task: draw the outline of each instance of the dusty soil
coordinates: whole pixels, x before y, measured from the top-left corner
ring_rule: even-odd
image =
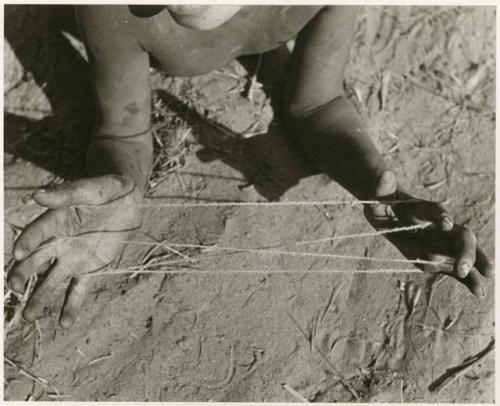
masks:
[[[5,355],[13,364],[5,363],[5,399],[9,400],[166,401],[298,401],[299,395],[311,401],[354,401],[353,391],[365,402],[494,402],[494,365],[492,352],[439,391],[430,391],[428,386],[449,369],[485,348],[494,336],[493,281],[485,281],[485,297],[479,301],[453,280],[420,273],[356,274],[357,269],[385,269],[388,264],[371,261],[229,252],[224,255],[192,249],[182,253],[198,260],[192,270],[290,270],[284,274],[191,273],[187,274],[115,275],[95,277],[92,293],[75,325],[67,332],[56,326],[57,311],[31,325],[15,317],[20,301],[5,290]],[[286,57],[285,49],[266,55],[250,101],[246,94],[256,58],[249,58],[203,77],[169,79],[152,71],[158,160],[151,183],[147,221],[138,239],[223,246],[262,247],[370,231],[359,206],[248,207],[158,207],[170,202],[284,200],[296,201],[349,200],[350,196],[326,177],[311,170],[280,129],[278,110],[272,108],[282,93],[281,73]],[[422,197],[445,202],[457,220],[476,232],[480,243],[492,259],[494,243],[494,166],[495,12],[493,8],[365,7],[359,17],[359,27],[346,78],[346,91],[364,113],[367,127],[405,187]],[[87,67],[67,7],[11,6],[6,8],[4,181],[5,221],[4,258],[9,269],[12,243],[19,230],[42,211],[28,196],[37,187],[82,175],[82,159],[93,117]],[[402,257],[382,236],[325,242],[308,247],[312,252],[390,258]],[[142,262],[147,249],[130,245],[119,268]],[[423,293],[412,311],[404,300],[405,292],[419,286]],[[324,269],[351,269],[343,274],[313,273]],[[25,377],[19,367],[42,380]]]

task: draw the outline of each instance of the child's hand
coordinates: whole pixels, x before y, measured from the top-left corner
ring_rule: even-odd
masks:
[[[382,200],[380,204],[365,207],[365,215],[370,223],[377,229],[387,229],[430,222],[433,224],[423,230],[391,233],[383,235],[389,240],[409,259],[422,259],[432,261],[443,261],[442,265],[425,264],[417,266],[427,272],[448,274],[463,284],[476,296],[484,296],[481,276],[492,277],[493,267],[482,250],[476,246],[476,237],[471,231],[459,225],[453,223],[450,215],[439,204],[423,200],[419,200],[399,190],[394,174],[388,171],[381,178],[376,195],[378,200]],[[390,201],[403,200],[416,200],[409,203],[383,203],[384,200]]]
[[[34,194],[34,201],[49,209],[27,226],[14,245],[14,257],[18,262],[9,277],[9,283],[13,290],[22,292],[30,276],[47,272],[47,276],[36,288],[25,308],[23,315],[26,320],[32,321],[43,315],[45,307],[51,305],[60,285],[71,281],[70,288],[62,309],[59,322],[62,327],[67,328],[72,325],[83,302],[89,277],[77,277],[82,274],[102,269],[112,262],[121,252],[124,247],[123,241],[131,238],[142,224],[142,209],[137,206],[142,200],[141,194],[133,181],[121,176],[108,175],[100,177],[80,180],[53,190]]]

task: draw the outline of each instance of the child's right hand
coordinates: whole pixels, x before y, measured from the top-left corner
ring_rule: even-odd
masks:
[[[413,197],[401,190],[397,183],[395,175],[388,170],[380,179],[376,194],[376,198],[380,203],[364,207],[365,217],[377,230],[389,230],[394,228],[419,225],[430,223],[426,229],[383,234],[404,256],[411,260],[419,259],[436,262],[435,264],[415,264],[424,271],[448,275],[454,278],[468,288],[470,292],[479,297],[484,295],[483,282],[483,277],[490,278],[493,274],[493,266],[482,250],[476,243],[476,237],[470,230],[454,222],[450,214],[437,203]],[[393,201],[404,201],[397,204]]]
[[[34,274],[48,273],[43,281],[36,287],[23,312],[23,317],[28,321],[32,321],[42,316],[46,306],[50,306],[60,285],[71,280],[71,285],[60,315],[60,325],[64,328],[70,327],[74,322],[84,300],[89,278],[80,275],[104,268],[120,254],[125,245],[123,241],[130,240],[142,224],[142,194],[131,179],[121,176],[107,175],[99,177],[79,180],[50,191],[36,193],[33,197],[36,202],[49,209],[27,226],[14,245],[14,257],[18,262],[9,276],[9,283],[13,290],[22,292],[28,279]]]

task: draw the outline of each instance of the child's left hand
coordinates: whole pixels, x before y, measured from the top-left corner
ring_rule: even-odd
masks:
[[[52,307],[65,296],[59,319],[61,327],[68,328],[73,324],[87,296],[89,285],[89,278],[83,275],[106,269],[122,252],[127,242],[132,239],[142,223],[142,194],[133,180],[124,176],[106,175],[104,176],[82,179],[58,187],[43,193],[39,192],[33,196],[35,201],[48,209],[26,227],[14,244],[14,256],[17,262],[9,275],[9,284],[14,291],[22,293],[28,280],[35,274],[41,276],[41,280],[38,284],[24,307],[23,316],[30,323],[45,314],[46,307]],[[64,288],[66,295],[59,294]]]
[[[368,221],[377,229],[388,229],[426,223],[431,222],[430,226],[421,230],[390,233],[383,235],[406,257],[413,260],[420,259],[431,261],[442,262],[442,264],[417,264],[423,271],[450,275],[463,284],[476,296],[484,296],[484,291],[480,274],[484,277],[491,277],[493,273],[493,267],[482,250],[476,244],[476,237],[471,231],[462,226],[453,223],[451,217],[441,205],[433,202],[417,199],[401,191],[393,173],[388,171],[381,177],[376,197],[381,203],[365,207],[365,215]],[[413,200],[415,202],[389,203],[390,201],[406,201]],[[382,203],[385,199],[388,203]]]

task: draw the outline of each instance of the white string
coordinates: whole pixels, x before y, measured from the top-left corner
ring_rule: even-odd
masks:
[[[295,246],[312,244],[316,243],[332,241],[353,238],[360,238],[365,237],[382,235],[401,232],[406,231],[413,231],[420,230],[424,229],[432,225],[431,221],[417,225],[400,227],[389,229],[382,229],[377,231],[361,233],[353,234],[341,235],[337,236],[327,237],[320,239],[298,242],[288,245],[284,245],[281,247],[291,246]]]
[[[419,259],[409,260],[411,259],[402,259],[384,258],[360,256],[336,254],[318,253],[295,251],[290,251],[276,250],[265,248],[248,248],[228,246],[213,246],[197,244],[158,242],[137,241],[129,240],[121,240],[115,242],[124,243],[128,243],[137,245],[175,247],[180,248],[190,248],[216,250],[236,252],[241,252],[276,255],[283,255],[322,258],[332,258],[354,260],[366,260],[397,263],[422,264],[430,264],[435,265],[442,264],[442,262],[430,261]],[[430,223],[425,224],[378,231],[371,233],[354,234],[349,236],[349,238],[354,238],[367,235],[378,235],[382,233],[395,232],[399,232],[411,230],[422,229],[428,227]],[[96,239],[90,237],[75,236],[71,237],[56,237],[59,239],[67,239],[88,240],[92,241]],[[333,239],[346,236],[328,237]]]
[[[343,274],[347,273],[370,274],[405,273],[411,274],[416,273],[422,273],[422,271],[414,269],[375,269],[353,270],[331,269],[309,270],[263,270],[259,269],[253,270],[212,270],[180,269],[156,270],[144,270],[112,269],[108,271],[102,271],[78,275],[80,277],[84,277],[110,275],[131,274],[245,274],[279,274],[302,273],[331,274]]]
[[[221,202],[190,202],[156,203],[126,204],[121,203],[117,204],[110,203],[105,205],[75,205],[71,207],[80,208],[90,208],[127,207],[180,207],[184,208],[195,207],[244,206],[297,206],[338,205],[349,205],[382,204],[416,203],[420,200],[415,199],[411,200],[407,199],[408,200],[389,200],[385,201],[377,200],[359,200],[337,201],[261,201],[251,202],[247,201]]]

